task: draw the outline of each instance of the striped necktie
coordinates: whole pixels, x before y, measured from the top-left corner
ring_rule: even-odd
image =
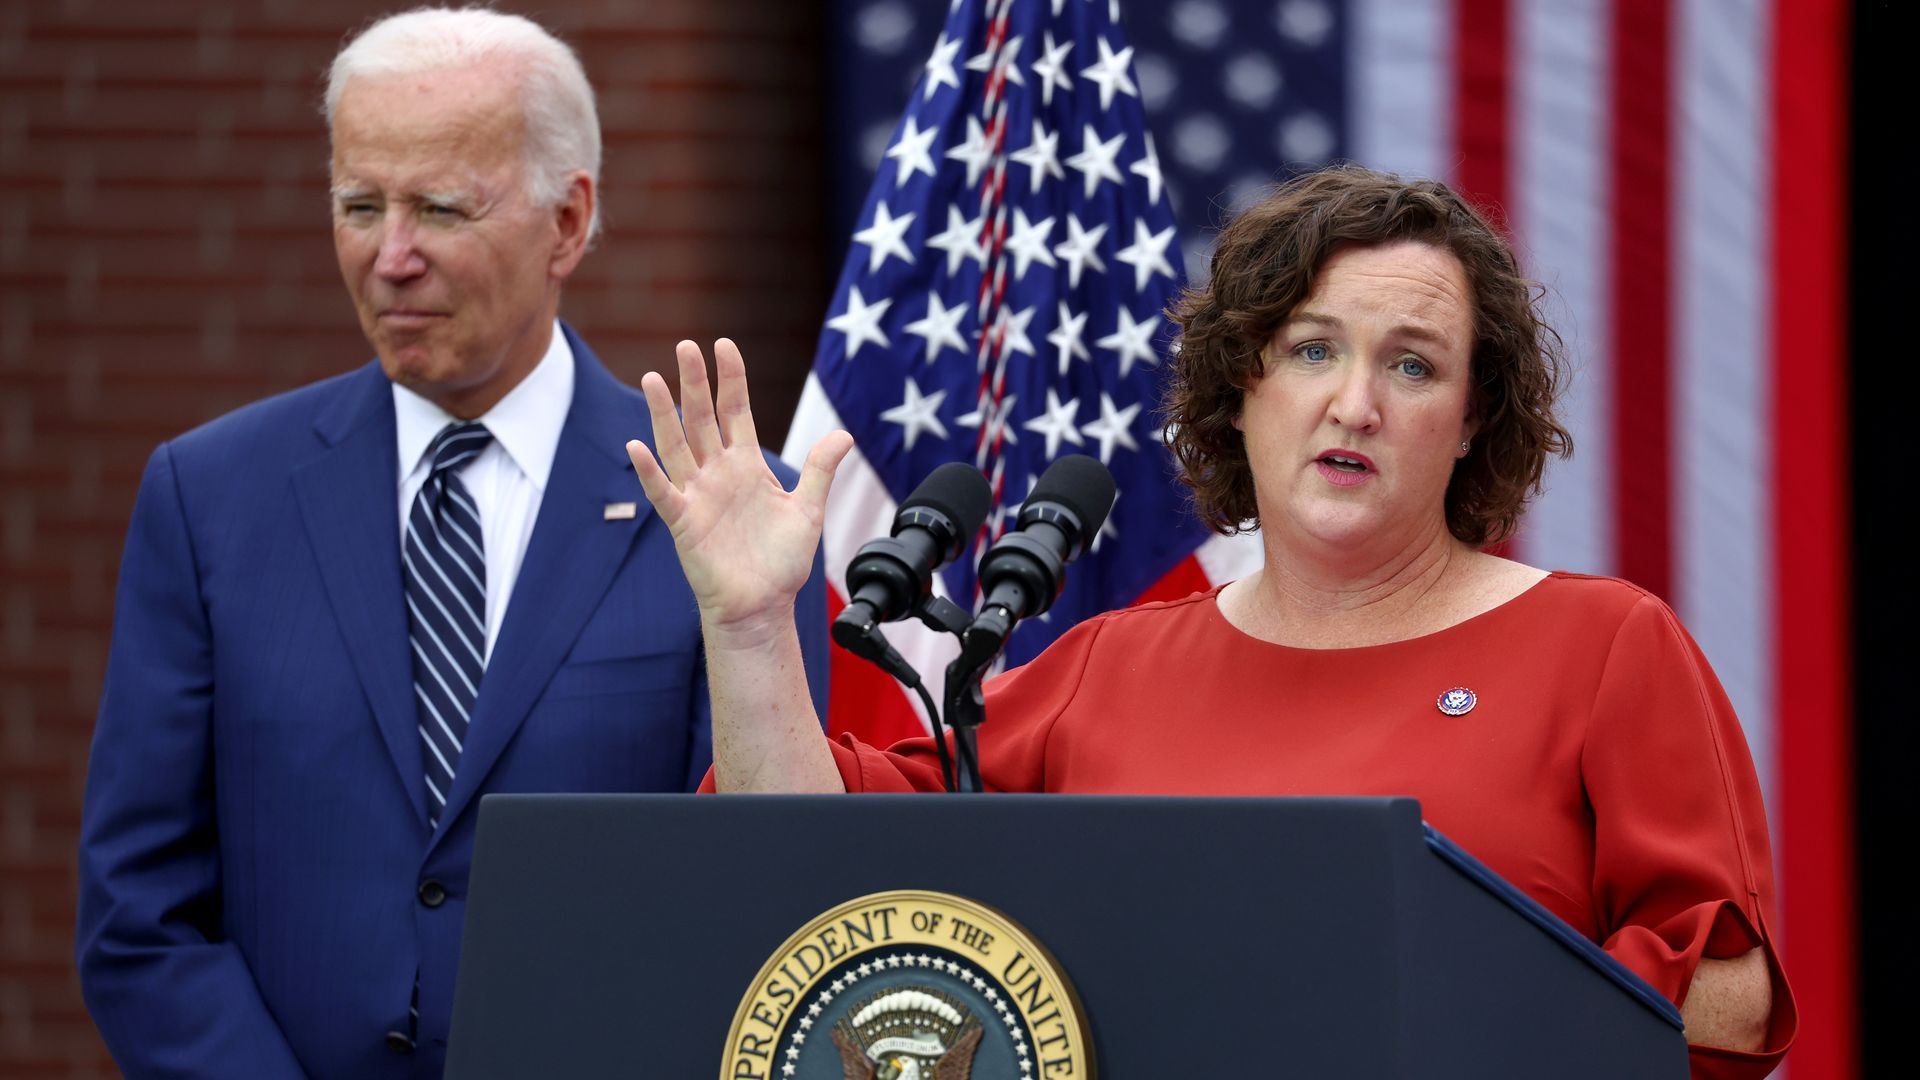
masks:
[[[494,436],[480,423],[460,423],[443,428],[430,444],[431,470],[410,509],[403,545],[404,585],[409,618],[419,730],[422,740],[430,824],[437,827],[459,760],[484,667],[486,574],[482,537],[476,505],[455,472],[485,449]]]

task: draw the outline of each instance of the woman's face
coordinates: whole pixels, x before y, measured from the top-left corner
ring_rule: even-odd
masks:
[[[1265,373],[1247,394],[1236,425],[1245,435],[1263,529],[1361,554],[1377,552],[1384,558],[1445,530],[1444,496],[1452,470],[1476,427],[1468,415],[1473,326],[1472,299],[1463,266],[1451,253],[1424,243],[1341,249],[1323,264],[1311,293],[1275,332],[1265,355]]]

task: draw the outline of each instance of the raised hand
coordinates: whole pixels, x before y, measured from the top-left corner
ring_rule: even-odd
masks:
[[[714,343],[718,393],[710,393],[703,355],[694,341],[681,341],[676,348],[682,401],[679,415],[663,378],[650,371],[640,382],[651,412],[659,460],[637,439],[626,446],[646,496],[671,532],[682,567],[699,603],[709,633],[755,635],[792,628],[794,598],[806,580],[821,533],[826,499],[834,472],[853,444],[845,431],[831,432],[811,449],[794,492],[785,491],[762,457],[750,408],[744,361],[735,343],[723,338]]]

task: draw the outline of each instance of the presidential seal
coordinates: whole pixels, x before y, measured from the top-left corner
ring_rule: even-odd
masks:
[[[720,1080],[1027,1080],[1095,1075],[1085,1020],[1069,984],[1049,954],[1006,915],[953,894],[891,890],[851,900],[821,915],[790,937],[759,971],[737,1011],[727,1039]]]

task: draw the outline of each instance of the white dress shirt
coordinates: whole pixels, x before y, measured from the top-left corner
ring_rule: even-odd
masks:
[[[477,504],[486,564],[486,656],[489,660],[535,523],[571,401],[575,377],[573,353],[556,322],[547,351],[535,368],[488,412],[477,418],[494,436],[488,447],[454,472]],[[461,422],[427,399],[396,383],[392,388],[397,423],[399,524],[402,544],[413,502],[426,480],[431,461],[424,454],[434,438],[445,426]]]

